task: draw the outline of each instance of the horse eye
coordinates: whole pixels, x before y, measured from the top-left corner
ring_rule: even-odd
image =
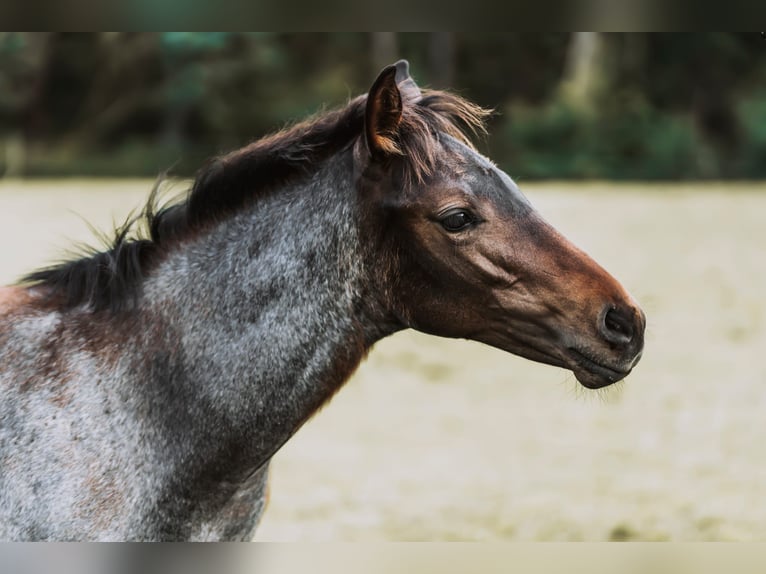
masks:
[[[460,231],[472,225],[475,221],[474,217],[469,212],[460,210],[462,211],[452,212],[441,219],[440,222],[444,229],[450,232],[455,232]]]

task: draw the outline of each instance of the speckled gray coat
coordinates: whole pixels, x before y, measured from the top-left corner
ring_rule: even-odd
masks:
[[[337,171],[334,161],[311,181],[289,193],[275,194],[255,207],[220,224],[216,230],[184,245],[148,279],[138,314],[122,324],[103,329],[87,310],[65,313],[28,310],[0,321],[0,422],[0,539],[250,539],[262,509],[267,468],[253,465],[266,460],[337,387],[337,381],[354,368],[371,342],[385,333],[366,316],[364,273],[357,247],[352,181],[333,179]],[[82,506],[84,497],[94,504]],[[348,201],[338,201],[340,191]],[[102,340],[88,340],[93,333]]]

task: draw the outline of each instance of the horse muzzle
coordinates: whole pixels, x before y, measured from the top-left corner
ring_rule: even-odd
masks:
[[[599,315],[597,327],[596,345],[587,344],[578,341],[566,348],[567,356],[570,367],[578,381],[587,388],[600,388],[624,379],[632,370],[641,358],[643,351],[646,320],[644,312],[639,307],[606,305]]]

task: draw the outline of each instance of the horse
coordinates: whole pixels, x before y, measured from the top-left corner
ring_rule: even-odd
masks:
[[[450,92],[419,89],[404,59],[382,70],[366,94],[203,164],[184,199],[159,202],[156,184],[144,209],[117,230],[108,245],[32,273],[0,293],[0,539],[8,540],[250,541],[266,505],[269,461],[282,445],[337,392],[378,340],[408,328],[439,336],[475,340],[535,361],[569,369],[585,388],[599,388],[625,378],[641,358],[646,316],[620,283],[543,219],[509,176],[476,150],[471,140],[484,131],[488,111]]]

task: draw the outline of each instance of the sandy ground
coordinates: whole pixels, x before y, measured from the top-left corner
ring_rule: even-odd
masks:
[[[624,384],[597,392],[584,390],[567,371],[533,363],[471,342],[446,340],[405,331],[379,343],[347,386],[278,453],[273,462],[271,505],[255,540],[358,541],[405,540],[766,540],[766,256],[766,193],[763,185],[578,185],[551,183],[521,186],[550,221],[609,269],[641,302],[649,319],[644,359]],[[149,191],[151,182],[0,182],[0,284],[10,283],[22,273],[56,258],[74,242],[93,238],[83,218],[101,229],[124,217]]]

